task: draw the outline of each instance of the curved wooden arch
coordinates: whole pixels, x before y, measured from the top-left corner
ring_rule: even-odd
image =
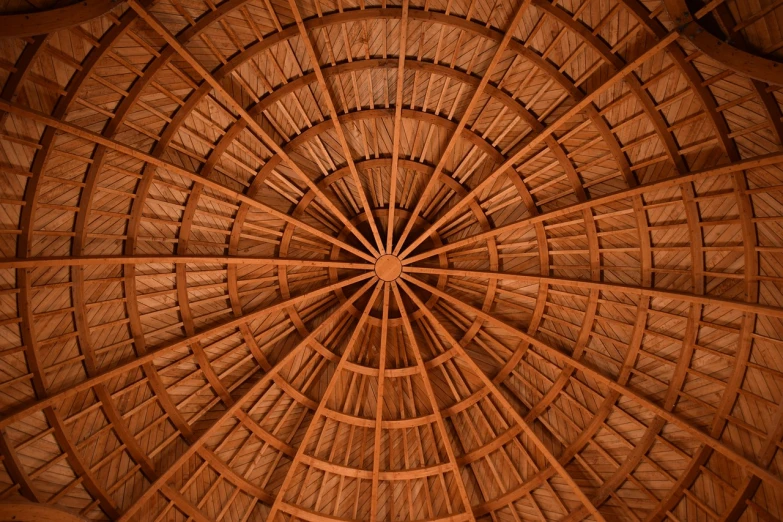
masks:
[[[666,7],[677,25],[681,34],[712,59],[725,65],[735,72],[754,79],[772,84],[779,85],[783,83],[782,64],[775,60],[754,54],[723,41],[704,28],[682,0],[666,0]]]
[[[122,5],[122,1],[114,0],[82,0],[67,6],[25,13],[4,14],[0,15],[0,27],[4,27],[2,37],[28,37],[47,34],[78,25],[103,16]]]
[[[4,501],[0,503],[0,510],[2,510],[2,516],[10,520],[22,522],[83,522],[83,518],[75,516],[63,510],[30,502],[22,502]]]

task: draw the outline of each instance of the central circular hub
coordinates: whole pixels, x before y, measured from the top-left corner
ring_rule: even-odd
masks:
[[[387,254],[379,257],[376,261],[375,266],[375,273],[381,280],[389,282],[397,279],[400,275],[402,271],[402,265],[400,261],[396,256]]]

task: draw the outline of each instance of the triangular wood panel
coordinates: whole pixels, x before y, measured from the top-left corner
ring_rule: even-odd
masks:
[[[0,1],[0,519],[158,521],[350,521],[767,521],[783,519],[783,6],[780,0],[143,0],[63,2]]]

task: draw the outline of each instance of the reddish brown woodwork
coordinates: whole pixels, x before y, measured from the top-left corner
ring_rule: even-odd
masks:
[[[0,9],[0,240],[0,520],[163,522],[428,521],[432,522],[783,520],[783,123],[780,116],[783,0],[680,0],[279,0],[68,2],[7,2]]]

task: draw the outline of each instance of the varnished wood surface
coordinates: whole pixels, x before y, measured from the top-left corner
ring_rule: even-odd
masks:
[[[31,10],[25,9],[21,12],[5,10],[0,10],[0,37],[29,37],[39,35],[44,35],[79,25],[104,15],[117,7],[119,0],[82,0],[63,6],[56,4],[50,8],[36,9]]]
[[[644,521],[783,521],[783,93],[783,2],[650,0],[280,0],[130,0],[126,3],[61,5],[71,14],[51,17],[58,4],[41,3],[24,23],[0,26],[0,520],[10,512],[47,519],[50,506],[75,519],[133,521]],[[7,0],[0,12],[19,12],[21,3]]]
[[[5,522],[84,522],[83,518],[74,515],[64,510],[30,502],[18,501],[4,501],[0,503],[0,521]]]

